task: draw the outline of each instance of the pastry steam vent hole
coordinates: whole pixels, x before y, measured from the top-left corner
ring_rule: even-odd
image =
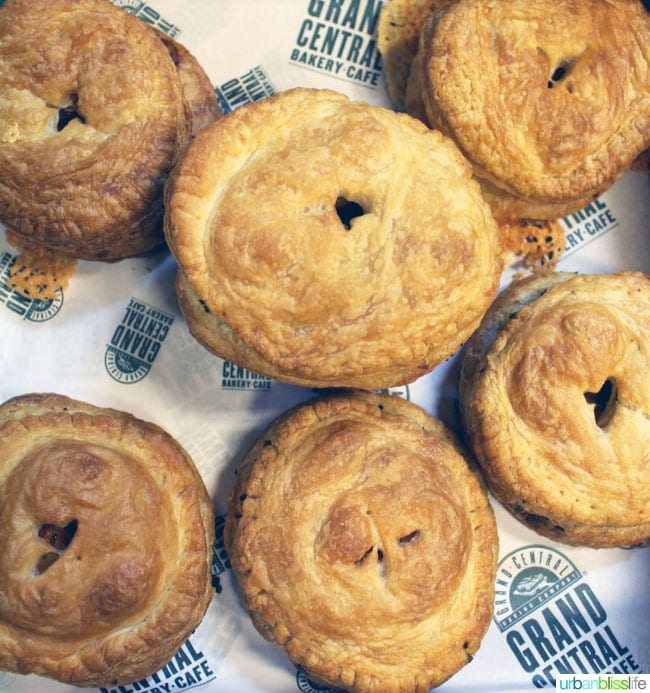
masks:
[[[62,106],[58,110],[58,114],[57,131],[61,131],[72,121],[76,119],[80,120],[84,124],[85,120],[79,112],[77,108],[77,95],[73,94],[68,100],[67,104]]]
[[[387,568],[383,549],[372,545],[365,552],[359,560],[355,561],[355,565],[362,565],[374,554],[376,559],[378,574],[384,579],[387,575]],[[411,545],[417,542],[421,534],[420,530],[415,530],[405,535],[397,538],[397,543],[401,546],[406,546]]]
[[[547,87],[551,89],[557,86],[567,78],[575,62],[574,58],[559,62],[553,70],[547,83]],[[570,92],[572,91],[572,86],[570,82],[565,82],[566,89]]]
[[[375,546],[373,545],[364,553],[362,557],[355,562],[356,565],[360,566],[370,559],[371,556],[375,555],[378,573],[380,577],[384,578],[386,575],[386,568],[384,560],[384,553],[381,548],[377,548],[375,552]]]
[[[55,550],[44,553],[39,559],[36,568],[37,574],[42,574],[58,560],[68,547],[76,533],[78,524],[77,520],[74,519],[66,525],[62,527],[52,523],[46,523],[41,526],[38,531],[38,536],[49,544]]]
[[[419,538],[420,534],[420,530],[416,530],[410,533],[403,536],[398,539],[399,544],[404,545],[411,544],[415,542]]]
[[[594,407],[594,415],[597,426],[603,429],[606,428],[612,419],[615,411],[618,398],[616,383],[613,378],[608,378],[597,392],[585,392],[584,395],[586,402]]]
[[[362,216],[366,213],[363,207],[357,202],[346,199],[345,197],[339,196],[336,201],[335,207],[338,217],[346,230],[350,230],[352,220]]]

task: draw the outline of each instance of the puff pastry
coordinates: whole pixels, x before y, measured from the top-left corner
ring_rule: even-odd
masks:
[[[195,130],[218,116],[217,97],[201,67],[189,52],[144,22],[106,0],[7,0],[0,9],[0,220],[26,245],[43,245],[64,255],[93,260],[113,260],[146,252],[162,244],[162,197],[164,181]]]
[[[524,524],[549,538],[570,544],[605,547],[635,544],[650,537],[650,279],[637,271],[608,275],[577,275],[559,272],[515,282],[500,294],[469,343],[462,363],[460,389],[462,416],[469,446],[474,450],[495,496]]]
[[[210,498],[193,463],[181,447],[161,428],[120,411],[101,408],[57,394],[32,394],[15,397],[0,406],[0,578],[0,669],[26,674],[34,673],[82,687],[108,687],[143,679],[168,662],[202,618],[212,596],[210,568],[214,539],[214,520]]]
[[[401,110],[406,109],[406,93],[412,63],[418,52],[419,35],[423,25],[432,12],[438,12],[455,0],[387,0],[383,3],[379,16],[377,27],[377,47],[382,56],[383,72],[389,94],[395,106]]]
[[[468,463],[465,451],[444,425],[410,402],[394,396],[360,392],[342,392],[304,403],[277,418],[245,457],[232,490],[225,526],[225,545],[253,623],[264,637],[280,646],[293,663],[302,667],[314,681],[356,692],[426,691],[446,680],[472,659],[491,620],[498,542],[495,523],[485,490]]]
[[[351,386],[371,389],[403,384],[423,375],[457,350],[474,329],[498,289],[501,267],[497,227],[467,164],[451,141],[409,116],[359,102],[332,91],[297,88],[238,109],[199,133],[169,180],[166,191],[165,230],[168,244],[179,265],[177,288],[181,307],[193,336],[213,353],[276,379],[304,386]]]
[[[471,162],[498,219],[556,219],[584,206],[625,173],[650,141],[650,14],[638,0],[596,0],[547,2],[543,0],[512,0],[506,3],[489,0],[458,0],[441,12],[432,14],[422,29],[418,55],[414,61],[409,90],[415,100],[411,108],[425,112],[427,121],[453,138]]]

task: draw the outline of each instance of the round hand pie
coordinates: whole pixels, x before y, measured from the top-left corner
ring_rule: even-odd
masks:
[[[167,184],[165,229],[168,243],[179,265],[177,287],[181,307],[193,335],[213,353],[270,377],[308,387],[349,386],[374,389],[407,383],[425,374],[456,351],[477,325],[497,290],[501,269],[497,227],[468,166],[452,142],[415,119],[325,90],[294,89],[240,108],[199,133]]]
[[[642,273],[628,272],[612,275],[548,274],[514,283],[500,295],[468,344],[462,367],[460,393],[466,437],[483,468],[494,495],[523,523],[544,535],[565,543],[602,547],[630,545],[650,539],[650,280]]]
[[[424,108],[428,122],[452,137],[474,167],[497,219],[556,219],[584,206],[627,171],[635,158],[650,144],[650,14],[639,0],[561,0],[551,3],[544,0],[511,0],[503,3],[490,0],[461,0],[432,15],[423,28],[408,90],[415,98],[414,110]]]
[[[168,173],[186,146],[192,132],[218,116],[216,96],[205,73],[188,51],[149,25],[106,0],[8,0],[0,8],[0,220],[26,245],[42,245],[68,256],[93,260],[113,260],[146,252],[162,244],[163,185]]]
[[[263,636],[281,646],[293,663],[303,668],[313,680],[359,692],[427,691],[445,680],[470,661],[491,621],[498,543],[496,527],[486,493],[468,463],[460,446],[443,424],[413,404],[393,396],[359,392],[328,396],[302,404],[278,418],[246,456],[231,494],[225,529],[225,544],[253,623]]]
[[[116,686],[145,678],[167,663],[203,617],[212,596],[210,569],[214,539],[214,521],[210,499],[194,464],[180,446],[162,429],[122,412],[100,408],[56,394],[35,394],[16,397],[0,407],[0,669],[26,674],[34,673],[83,687]]]

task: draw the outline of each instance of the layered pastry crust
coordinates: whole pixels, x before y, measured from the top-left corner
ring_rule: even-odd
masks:
[[[242,590],[244,603],[256,628],[266,638],[278,644],[295,664],[304,668],[312,680],[353,691],[428,691],[469,663],[491,621],[498,542],[494,519],[485,491],[468,462],[465,452],[444,425],[416,406],[398,397],[364,392],[344,392],[306,402],[278,418],[245,457],[232,490],[225,528],[225,545]]]
[[[523,523],[545,536],[571,544],[604,547],[631,545],[650,539],[650,368],[650,279],[637,271],[610,275],[579,275],[556,273],[521,280],[502,292],[468,344],[462,365],[460,391],[463,420],[468,442],[482,466],[494,495]]]
[[[168,183],[165,225],[167,242],[179,264],[178,288],[181,307],[194,336],[213,353],[271,377],[303,386],[387,387],[412,381],[448,358],[473,331],[497,290],[501,269],[497,227],[468,166],[453,143],[410,116],[360,102],[328,90],[294,89],[240,108],[198,134]]]
[[[213,594],[209,575],[214,541],[214,520],[210,498],[194,465],[181,446],[160,428],[123,412],[97,407],[56,394],[33,394],[13,398],[0,407],[0,637],[0,669],[26,674],[34,673],[83,687],[109,687],[145,678],[167,663],[201,620]]]
[[[377,27],[377,46],[382,57],[383,71],[389,95],[398,110],[404,110],[406,106],[406,94],[411,66],[418,52],[419,35],[422,27],[432,12],[439,11],[455,0],[387,0],[383,3],[379,16]]]
[[[111,260],[144,253],[162,244],[163,183],[200,122],[209,122],[219,115],[216,96],[205,73],[190,53],[139,19],[106,0],[7,0],[0,9],[0,220],[26,245],[43,245],[64,255],[93,260]]]
[[[650,61],[647,50],[650,39],[650,15],[639,0],[573,2],[566,0],[550,4],[541,0],[516,0],[510,3],[487,0],[458,0],[441,12],[432,14],[422,29],[418,55],[414,61],[409,88],[412,101],[410,109],[424,114],[429,123],[452,137],[472,163],[498,219],[555,219],[582,207],[624,174],[650,141]]]

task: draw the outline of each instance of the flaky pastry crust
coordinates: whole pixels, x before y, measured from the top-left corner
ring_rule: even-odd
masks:
[[[467,346],[461,369],[460,394],[463,423],[469,444],[479,460],[494,495],[523,523],[551,539],[571,544],[599,547],[626,546],[650,539],[650,279],[635,271],[609,275],[576,275],[558,272],[517,281],[500,294]]]
[[[189,127],[190,137],[194,137],[202,129],[222,116],[215,90],[207,75],[194,55],[183,45],[161,31],[157,30],[158,37],[165,46],[176,68],[183,95],[187,105],[186,114],[189,119]]]
[[[165,228],[168,244],[179,264],[179,302],[193,335],[212,352],[274,378],[303,386],[351,386],[371,389],[403,384],[428,372],[455,351],[472,332],[497,290],[501,269],[496,225],[465,160],[450,141],[410,116],[349,99],[331,90],[294,89],[240,108],[199,133],[167,184]],[[341,213],[356,209],[357,215],[346,224]]]
[[[439,11],[455,0],[386,0],[381,8],[377,25],[377,47],[382,57],[383,71],[389,95],[397,108],[404,111],[406,105],[406,92],[412,63],[418,51],[419,35],[422,27],[432,12]]]
[[[275,643],[314,680],[355,692],[425,692],[447,679],[470,661],[491,621],[498,542],[494,518],[483,486],[470,467],[465,451],[444,425],[413,404],[394,396],[363,392],[342,392],[304,403],[278,418],[245,457],[232,490],[225,526],[225,545],[242,590],[244,603],[258,632]]]
[[[17,397],[0,406],[0,636],[0,669],[26,674],[34,673],[83,687],[116,686],[145,678],[167,663],[203,617],[213,593],[209,576],[215,527],[211,501],[196,468],[181,446],[159,427],[119,411],[101,408],[56,394],[32,394]]]
[[[162,244],[163,183],[198,124],[212,121],[218,112],[216,96],[204,72],[190,53],[139,19],[106,0],[7,0],[0,9],[0,220],[26,243],[41,245],[73,257],[94,260],[112,260],[147,252]]]
[[[625,173],[650,141],[650,15],[638,0],[562,0],[552,3],[541,0],[457,0],[442,12],[432,15],[421,32],[419,53],[414,63],[412,96],[420,95],[428,122],[453,138],[474,166],[497,218],[555,219],[583,207]]]

